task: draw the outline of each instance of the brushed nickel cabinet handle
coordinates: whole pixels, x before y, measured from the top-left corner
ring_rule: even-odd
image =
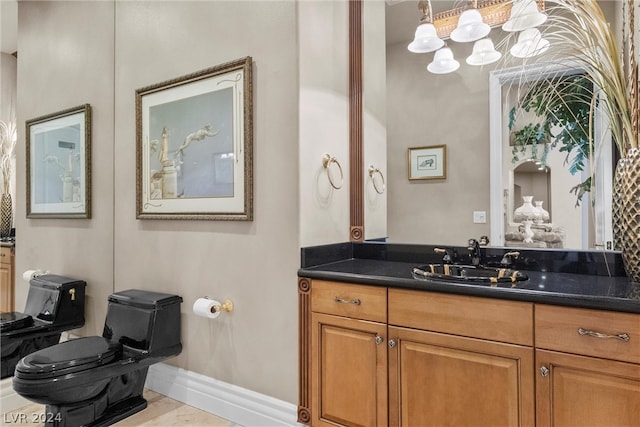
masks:
[[[388,344],[389,348],[394,348],[396,345],[396,341],[393,339],[392,339],[388,341]]]
[[[550,372],[548,368],[544,366],[541,366],[539,369],[539,371],[542,377],[546,377],[548,376]]]
[[[361,303],[360,299],[344,299],[340,297],[336,296],[334,297],[334,301],[339,303],[348,304],[360,305]]]
[[[578,331],[579,335],[584,336],[589,336],[599,338],[613,338],[618,339],[625,342],[629,342],[630,338],[629,334],[625,333],[616,334],[612,335],[598,332],[596,331],[588,330],[583,328],[579,328]]]
[[[384,341],[383,337],[379,336],[381,335],[376,335],[375,339],[375,343],[379,345],[380,344]]]

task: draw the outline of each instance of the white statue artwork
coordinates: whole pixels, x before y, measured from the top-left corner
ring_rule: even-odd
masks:
[[[182,155],[187,147],[194,141],[201,141],[208,137],[212,137],[218,134],[220,132],[218,131],[213,132],[211,124],[207,124],[202,128],[188,135],[187,136],[181,146],[177,149],[177,154]]]

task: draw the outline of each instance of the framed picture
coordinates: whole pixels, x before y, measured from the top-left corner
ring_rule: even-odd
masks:
[[[142,219],[253,220],[252,187],[252,57],[246,57],[188,75],[136,90],[136,128],[137,156],[136,187],[137,201],[136,218]]]
[[[442,179],[446,178],[446,145],[439,145],[435,146],[413,147],[408,149],[408,180],[414,180]]]
[[[26,121],[26,149],[27,167],[26,171],[27,218],[91,218],[91,200],[90,196],[91,182],[91,106],[86,104]]]

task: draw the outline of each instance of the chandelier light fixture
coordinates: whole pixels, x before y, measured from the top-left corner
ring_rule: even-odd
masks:
[[[427,70],[435,74],[445,74],[450,73],[456,71],[460,67],[460,63],[454,59],[453,53],[449,47],[444,47],[436,51],[433,61],[427,66]]]
[[[446,46],[445,39],[450,38],[453,42],[462,43],[474,42],[472,53],[466,60],[467,65],[482,66],[496,62],[503,56],[496,50],[493,42],[489,36],[492,27],[500,26],[504,32],[519,32],[517,42],[508,52],[516,58],[524,58],[536,56],[546,51],[549,47],[549,41],[543,38],[537,28],[547,20],[547,15],[539,10],[544,9],[544,0],[469,0],[465,6],[438,13],[434,16],[430,0],[420,0],[417,7],[423,12],[413,40],[408,46],[408,50],[414,53],[424,53],[435,52],[433,60],[427,67],[428,71],[437,74],[444,74],[456,71],[461,64],[454,59],[452,50]]]
[[[433,23],[432,11],[430,1],[420,0],[417,7],[422,11],[423,14],[415,33],[414,40],[408,45],[408,50],[415,53],[427,53],[435,51],[444,46],[444,41],[438,36],[437,31]]]

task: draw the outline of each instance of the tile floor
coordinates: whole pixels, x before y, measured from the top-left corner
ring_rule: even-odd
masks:
[[[167,427],[174,426],[205,427],[241,427],[229,421],[154,392],[147,390],[143,394],[148,403],[148,408],[117,423],[113,426],[127,427],[142,426]],[[37,414],[44,413],[44,405],[32,404],[2,415],[1,426],[14,426],[27,427],[42,426],[42,423],[32,423],[38,419]]]

